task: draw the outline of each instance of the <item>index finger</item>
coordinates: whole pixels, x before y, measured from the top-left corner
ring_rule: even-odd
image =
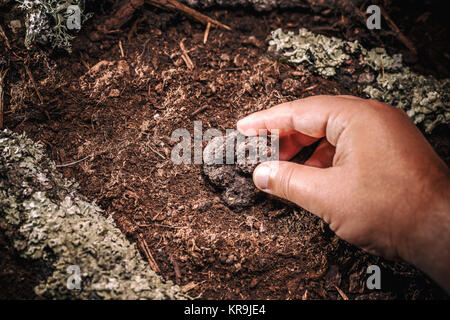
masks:
[[[350,96],[333,96],[321,95],[298,100],[278,105],[272,108],[254,113],[238,121],[237,128],[242,134],[247,135],[262,129],[271,130],[278,130],[280,135],[296,131],[308,136],[316,138],[321,138],[326,136],[328,141],[335,146],[339,137],[346,125],[349,119],[349,110],[354,108],[362,99]]]

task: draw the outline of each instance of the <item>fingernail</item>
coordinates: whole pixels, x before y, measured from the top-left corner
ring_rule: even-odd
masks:
[[[259,165],[255,170],[253,174],[254,182],[256,186],[260,189],[264,189],[262,190],[268,189],[268,185],[271,172],[271,167],[267,165]]]

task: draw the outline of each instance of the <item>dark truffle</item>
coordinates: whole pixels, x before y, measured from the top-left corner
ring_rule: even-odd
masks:
[[[264,193],[256,188],[252,180],[252,174],[257,165],[265,159],[260,159],[260,153],[256,152],[254,158],[249,155],[256,145],[267,147],[263,149],[268,153],[262,153],[270,158],[271,152],[271,146],[267,143],[271,141],[266,137],[246,137],[235,131],[228,134],[224,137],[217,137],[212,140],[205,149],[203,155],[204,164],[203,169],[204,174],[214,187],[218,189],[221,193],[221,198],[228,207],[234,211],[239,212],[255,203]],[[225,155],[228,147],[234,154],[232,164],[227,164]]]

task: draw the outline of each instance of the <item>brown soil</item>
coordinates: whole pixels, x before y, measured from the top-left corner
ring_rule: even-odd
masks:
[[[209,299],[343,299],[342,290],[350,299],[423,299],[442,298],[447,296],[424,275],[412,267],[371,256],[338,239],[323,222],[304,210],[268,198],[237,214],[222,203],[218,193],[202,176],[200,165],[173,165],[169,154],[175,143],[170,138],[173,129],[185,128],[193,132],[193,120],[201,120],[204,128],[233,129],[237,120],[247,114],[282,102],[317,94],[360,94],[350,85],[313,76],[305,77],[295,67],[280,63],[267,55],[266,39],[271,29],[288,26],[294,28],[330,25],[342,18],[336,14],[316,15],[310,12],[277,12],[263,15],[244,11],[212,11],[208,14],[233,27],[233,33],[211,28],[207,43],[203,44],[204,27],[183,17],[145,7],[121,31],[103,36],[97,42],[92,32],[95,21],[88,24],[86,34],[76,38],[73,54],[53,53],[49,59],[42,54],[28,54],[11,33],[10,40],[15,48],[9,55],[11,64],[6,91],[17,95],[6,95],[6,126],[18,132],[26,131],[33,139],[41,140],[56,163],[65,164],[89,156],[83,162],[60,169],[65,176],[79,181],[81,193],[98,202],[107,215],[112,215],[122,231],[134,242],[140,234],[145,239],[164,277],[189,288],[190,295]],[[0,273],[0,292],[10,291],[1,297],[31,298],[32,283],[18,287],[21,278],[33,277],[23,267],[13,276],[2,266]],[[326,33],[381,46],[362,27],[349,23]],[[366,270],[370,264],[377,264],[383,268],[382,291],[373,292],[365,288]],[[429,138],[448,164],[450,142],[444,127],[440,128]],[[449,76],[446,68],[434,68],[431,61],[422,57],[424,51],[419,44],[420,61],[429,61],[428,72],[440,76]],[[381,38],[392,51],[406,50],[392,36]],[[181,40],[195,66],[191,71],[182,58]],[[42,102],[21,62],[26,57]],[[20,259],[10,258],[9,267],[24,264]],[[417,71],[424,66],[418,63],[412,65]],[[136,32],[130,32],[135,21],[137,26]],[[440,56],[436,59],[443,64],[446,58]],[[406,20],[407,30],[414,30]],[[119,42],[124,49],[122,57]],[[2,258],[6,249],[0,252]]]

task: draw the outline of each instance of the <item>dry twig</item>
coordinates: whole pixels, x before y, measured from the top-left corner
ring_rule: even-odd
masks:
[[[192,117],[204,111],[210,106],[207,105],[205,105],[193,111],[191,114]]]
[[[385,10],[384,8],[380,7],[381,13],[385,19],[391,29],[394,33],[398,40],[402,42],[415,56],[417,55],[417,51],[413,44],[412,43],[400,30],[394,22],[389,16]],[[365,23],[366,19],[365,15],[360,9],[355,7],[355,13],[361,18],[363,23]],[[374,36],[373,30],[372,29],[371,32]]]
[[[118,44],[120,51],[122,59],[124,57],[125,57],[124,51],[123,49],[122,42],[120,39]]]
[[[85,160],[91,156],[87,156],[79,160],[64,164],[56,165],[57,168],[66,167],[68,167],[79,163]]]
[[[313,90],[318,87],[318,84],[315,84],[311,86],[304,89],[303,91],[305,92]]]
[[[381,12],[389,26],[393,31],[400,42],[401,41],[416,57],[417,55],[417,51],[413,44],[412,43],[400,30],[394,22],[389,16],[385,10],[384,8],[380,7],[381,11]]]
[[[159,156],[164,160],[166,160],[166,157],[164,156],[150,145],[148,145],[149,149]]]
[[[228,26],[193,9],[175,0],[146,0],[144,1],[159,8],[164,8],[171,9],[183,12],[188,16],[204,24],[210,23],[214,25],[218,26],[229,31],[233,30]]]
[[[108,33],[108,31],[119,28],[127,22],[129,21],[135,11],[144,5],[144,0],[126,0],[121,3],[119,7],[113,15],[107,19],[102,23],[98,25],[97,29],[104,33]]]
[[[118,29],[131,19],[133,13],[144,5],[144,3],[147,3],[161,9],[165,9],[174,10],[182,12],[189,17],[204,24],[210,23],[227,30],[231,30],[230,27],[191,8],[175,0],[123,0],[113,15],[109,17],[100,24],[98,25],[97,30],[106,34],[113,30]],[[132,31],[134,28],[132,25]]]
[[[9,49],[11,49],[11,47],[8,39],[1,25],[0,26],[0,35],[3,37],[6,44],[6,47]]]
[[[204,35],[203,43],[206,44],[207,42],[207,40],[208,38],[211,25],[210,21],[209,23],[208,21],[207,25]]]
[[[146,242],[139,233],[138,235],[138,242],[141,249],[144,253],[147,259],[152,270],[158,273],[160,273],[160,269],[152,255],[148,246]]]
[[[189,283],[181,287],[181,289],[183,292],[187,292],[191,290],[196,288],[199,284],[194,282],[189,282]]]
[[[0,129],[4,128],[3,127],[3,101],[4,93],[3,84],[6,77],[6,75],[8,71],[8,69],[6,69],[0,71]]]
[[[195,66],[188,54],[188,52],[185,47],[184,44],[185,39],[182,39],[179,44],[180,47],[182,51],[183,52],[181,57],[185,62],[187,66],[190,70],[193,70]]]
[[[348,296],[337,286],[335,284],[335,287],[338,292],[343,299],[344,300],[349,300]]]
[[[179,265],[175,258],[174,258],[172,254],[170,254],[170,259],[173,265],[176,277],[176,283],[179,284],[181,280],[181,273]]]
[[[42,96],[39,91],[36,84],[35,80],[31,72],[26,63],[24,65],[26,72],[30,79],[37,95],[39,99],[41,104],[43,104],[43,100]]]

